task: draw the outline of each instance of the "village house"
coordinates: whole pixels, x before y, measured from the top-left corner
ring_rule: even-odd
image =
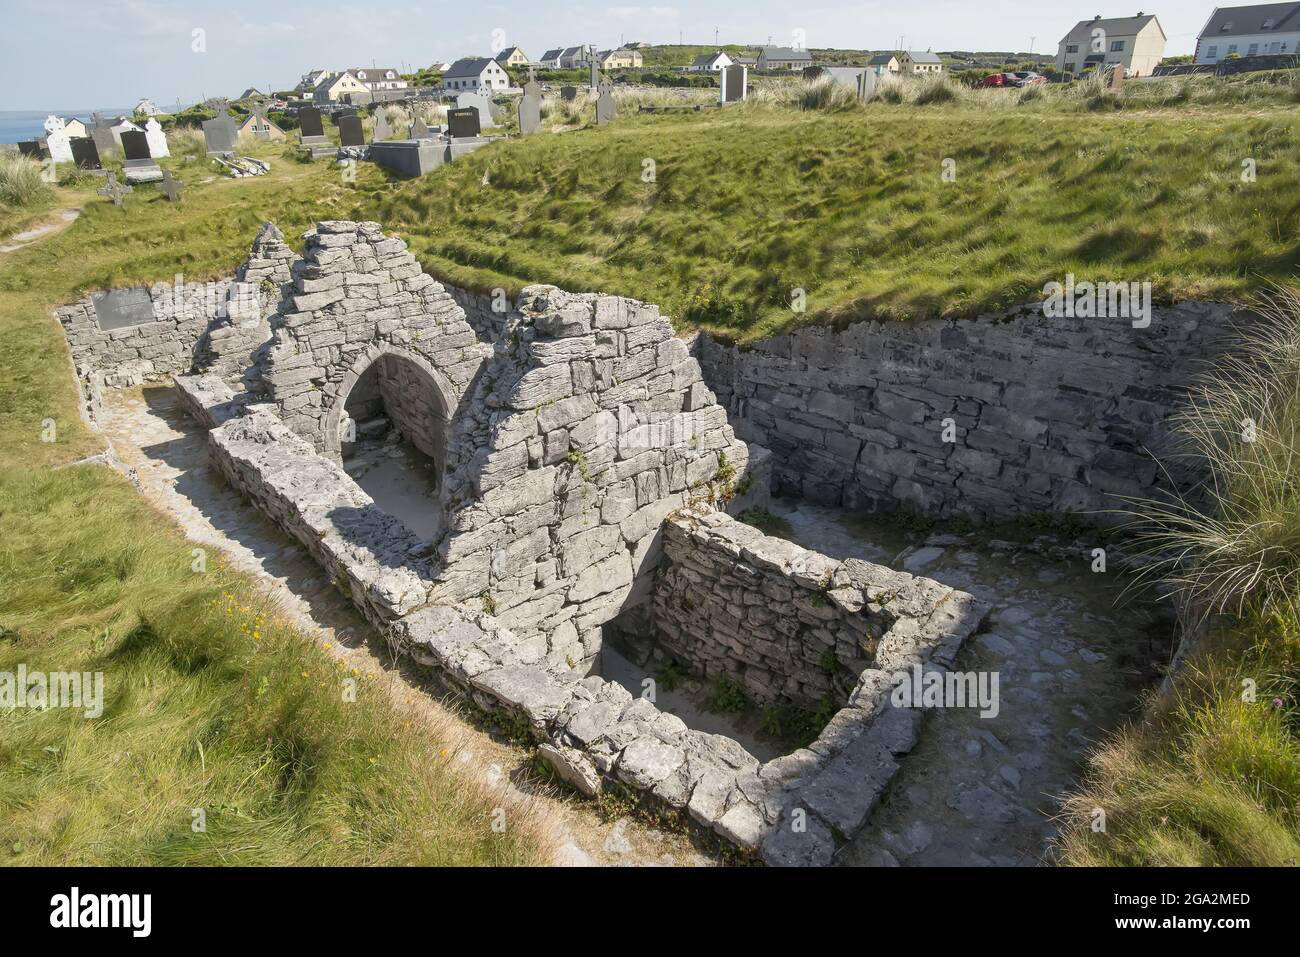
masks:
[[[314,102],[324,104],[339,102],[345,95],[367,93],[371,91],[366,84],[350,72],[346,71],[336,74],[331,74],[321,79],[311,94]]]
[[[354,68],[348,71],[364,84],[372,93],[382,90],[399,90],[408,88],[408,84],[394,68],[384,68],[370,67],[368,68]]]
[[[1105,71],[1119,65],[1129,76],[1149,76],[1163,59],[1167,37],[1156,16],[1139,14],[1135,17],[1104,19],[1099,16],[1087,21],[1081,21],[1060,41],[1055,65],[1058,71],[1078,75],[1090,69]]]
[[[80,137],[85,137],[90,135],[89,129],[82,120],[74,118],[63,118],[64,128],[69,139]]]
[[[335,71],[316,69],[302,75],[299,83],[295,86],[293,91],[300,96],[311,96],[319,82],[326,77],[335,75]]]
[[[160,114],[161,111],[156,107],[152,100],[143,97],[136,105],[133,110],[133,115],[155,116]]]
[[[1198,64],[1216,64],[1234,54],[1244,57],[1260,55],[1295,55],[1300,52],[1300,2],[1287,2],[1224,8],[1216,8],[1198,37],[1194,60]]]
[[[900,66],[898,58],[893,53],[883,53],[872,57],[868,65],[871,70],[878,76],[886,74],[898,74],[900,71]]]
[[[449,91],[504,90],[510,85],[509,77],[502,65],[490,58],[467,58],[456,61],[442,78],[442,90]]]
[[[627,68],[640,68],[643,64],[643,55],[637,51],[626,49],[618,49],[600,52],[597,57],[598,66],[603,69],[609,70]]]
[[[898,59],[898,72],[905,75],[943,74],[943,63],[939,56],[929,51],[906,51],[899,54]]]
[[[547,50],[535,65],[540,68],[549,69],[561,69],[561,59],[563,52],[563,48],[554,48],[556,49]]]
[[[235,99],[239,100],[262,99],[267,95],[263,93],[255,87],[248,87]]]
[[[708,54],[703,54],[696,57],[689,68],[690,72],[719,72],[728,66],[733,65],[733,60],[726,52],[718,51]]]
[[[286,139],[287,135],[284,130],[266,116],[254,112],[249,114],[237,128],[237,134],[241,138],[282,141]]]
[[[776,71],[802,69],[812,65],[812,56],[806,49],[796,49],[785,47],[764,47],[759,52],[756,65],[759,71]]]
[[[581,45],[563,49],[560,57],[560,69],[579,69],[590,65],[595,54],[594,49],[589,45]]]
[[[525,67],[529,65],[529,59],[522,49],[516,46],[512,46],[505,49],[496,55],[495,60],[504,67]]]

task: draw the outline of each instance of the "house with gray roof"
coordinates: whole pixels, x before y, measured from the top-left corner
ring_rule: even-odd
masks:
[[[536,67],[548,69],[561,69],[561,60],[564,48],[555,48],[546,51],[536,62]]]
[[[905,51],[898,54],[899,73],[910,75],[941,74],[943,70],[943,63],[939,56],[930,51]]]
[[[1119,65],[1129,76],[1149,76],[1163,59],[1167,37],[1156,16],[1139,14],[1128,18],[1100,18],[1078,22],[1059,43],[1056,64],[1056,70],[1076,75],[1092,69],[1103,73]]]
[[[719,50],[712,53],[704,54],[695,57],[689,68],[690,72],[719,72],[726,67],[732,65],[734,61],[726,52]]]
[[[455,62],[443,75],[441,85],[444,91],[462,92],[483,90],[488,91],[503,90],[509,86],[509,77],[504,67],[493,58],[464,58]]]
[[[810,52],[805,49],[797,49],[786,47],[763,47],[758,53],[756,65],[759,71],[775,71],[801,69],[813,65]]]
[[[1223,8],[1216,8],[1198,36],[1195,57],[1196,64],[1216,64],[1235,54],[1242,57],[1261,55],[1300,55],[1300,2],[1287,2]]]
[[[897,74],[900,70],[900,65],[897,56],[892,53],[882,53],[874,56],[869,60],[868,67],[878,76],[886,74]]]

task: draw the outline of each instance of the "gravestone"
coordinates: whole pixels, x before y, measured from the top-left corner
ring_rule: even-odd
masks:
[[[449,134],[453,139],[460,138],[474,138],[480,136],[480,115],[477,109],[470,107],[455,108],[448,111],[448,126]]]
[[[167,200],[171,202],[176,202],[180,200],[182,183],[174,179],[170,171],[166,170],[163,174],[162,187]]]
[[[457,97],[457,108],[472,108],[478,111],[480,129],[495,127],[495,106],[490,95],[477,92],[464,92]]]
[[[340,110],[331,114],[331,122],[337,127],[339,126],[342,119],[349,116],[356,116],[357,113],[355,109],[348,108],[346,109]]]
[[[561,86],[561,99],[566,102],[572,102],[576,100],[577,92],[577,88],[574,86]]]
[[[857,95],[860,101],[869,101],[874,97],[877,84],[877,75],[872,69],[864,69],[858,77],[857,84]]]
[[[541,119],[541,87],[535,80],[530,80],[523,86],[523,94],[518,109],[519,126],[521,135],[529,135],[539,130]]]
[[[70,140],[73,161],[79,168],[89,170],[100,170],[102,166],[94,138],[88,137],[75,137]]]
[[[103,332],[152,322],[156,320],[152,299],[147,288],[127,288],[110,290],[92,295],[98,326]]]
[[[237,132],[233,119],[227,114],[223,114],[202,123],[207,155],[219,154],[224,155],[234,154]]]
[[[593,53],[593,58],[589,66],[589,88],[592,92],[596,92],[599,88],[601,84],[601,78],[597,62]]]
[[[39,161],[45,160],[45,152],[44,148],[39,141],[33,140],[21,141],[17,144],[20,155]]]
[[[50,115],[44,122],[44,128],[46,132],[46,146],[50,156],[55,162],[72,162],[73,158],[69,135],[66,130],[65,123],[61,117]]]
[[[414,139],[425,139],[430,138],[430,131],[427,125],[421,117],[417,117],[410,127],[409,138]]]
[[[720,83],[720,103],[724,104],[744,101],[747,97],[747,67],[743,65],[729,65],[721,70]]]
[[[134,191],[132,186],[118,183],[114,173],[110,170],[107,174],[107,181],[105,186],[97,190],[97,194],[110,198],[116,206],[122,206],[124,196]]]
[[[121,135],[124,156],[123,165],[124,177],[127,183],[134,184],[159,181],[163,178],[161,170],[151,156],[146,132],[138,130],[124,130]]]
[[[160,123],[151,116],[145,124],[145,135],[147,139],[150,155],[155,159],[166,157],[170,155],[167,139]]]
[[[381,106],[375,113],[374,131],[373,138],[376,141],[382,141],[390,138],[392,134],[392,130],[387,118],[387,109]]]
[[[606,79],[601,85],[596,107],[596,124],[601,125],[611,122],[616,116],[616,105],[613,95],[613,84]]]
[[[320,111],[314,107],[306,107],[299,110],[298,115],[301,141],[303,145],[312,145],[313,141],[325,141]]]
[[[338,124],[340,135],[340,142],[343,147],[357,147],[365,145],[363,126],[359,116],[354,113],[339,117]]]
[[[112,132],[112,126],[100,113],[94,113],[92,118],[91,135],[94,141],[101,160],[114,154],[118,149],[116,140]]]
[[[1116,92],[1122,91],[1125,81],[1124,72],[1124,68],[1122,64],[1116,64],[1111,71],[1110,82],[1109,87],[1111,91]]]

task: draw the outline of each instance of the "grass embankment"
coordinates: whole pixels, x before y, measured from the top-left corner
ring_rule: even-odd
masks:
[[[1300,579],[1300,485],[1295,478],[1300,447],[1300,300],[1278,293],[1281,304],[1238,359],[1221,364],[1206,381],[1182,425],[1193,451],[1207,458],[1213,470],[1214,508],[1205,514],[1181,501],[1149,503],[1139,526],[1155,552],[1178,558],[1156,566],[1191,609],[1218,615],[1164,695],[1152,698],[1145,719],[1096,751],[1083,787],[1066,805],[1063,856],[1071,864],[1182,865],[1300,865],[1300,603],[1295,586]]]
[[[69,230],[0,259],[0,575],[0,672],[103,672],[104,713],[91,721],[81,711],[0,708],[0,864],[508,864],[544,862],[547,839],[523,813],[511,810],[500,833],[492,827],[496,800],[452,765],[446,730],[396,709],[383,689],[360,679],[355,702],[345,701],[347,673],[329,651],[286,626],[247,581],[209,553],[205,573],[193,572],[193,546],[114,472],[96,465],[50,470],[100,450],[103,442],[80,423],[65,347],[49,309],[96,287],[166,280],[181,272],[186,282],[231,274],[263,219],[274,218],[291,238],[318,218],[360,216],[362,203],[385,179],[367,167],[348,185],[332,166],[277,162],[267,178],[203,182],[205,164],[176,159],[191,183],[181,204],[169,204],[151,187],[138,188],[121,209],[97,200]],[[53,420],[55,442],[41,441],[47,420]]]
[[[676,319],[748,340],[805,322],[973,314],[1040,298],[1044,284],[1072,272],[1081,279],[1153,282],[1157,297],[1242,297],[1264,278],[1286,278],[1300,261],[1300,121],[1284,91],[1265,106],[1091,112],[1048,100],[988,105],[985,99],[926,106],[878,102],[839,112],[799,111],[770,103],[670,116],[621,115],[612,126],[495,145],[384,196],[376,217],[408,239],[430,271],[460,285],[483,289],[547,281],[571,289],[616,292],[659,303]],[[794,288],[806,291],[806,315],[791,310]],[[1242,182],[1243,160],[1256,162],[1257,182]]]

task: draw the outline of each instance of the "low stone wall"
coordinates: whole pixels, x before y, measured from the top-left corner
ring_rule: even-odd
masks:
[[[1185,402],[1188,388],[1203,365],[1231,341],[1233,325],[1250,322],[1250,315],[1219,304],[1187,302],[1156,309],[1150,327],[1141,329],[1122,319],[1047,319],[1037,307],[961,321],[861,322],[843,330],[808,328],[739,349],[701,335],[697,348],[706,379],[728,409],[739,434],[772,450],[777,489],[827,504],[883,510],[904,506],[932,514],[964,513],[989,520],[1036,512],[1084,512],[1122,507],[1120,496],[1148,497],[1160,476],[1152,455],[1169,449],[1171,414]],[[1170,479],[1186,489],[1202,477],[1191,462],[1171,461]]]
[[[464,311],[466,319],[483,341],[491,343],[497,341],[504,332],[512,305],[507,301],[507,310],[493,309],[493,295],[473,292],[443,282],[447,292]]]
[[[841,699],[861,671],[873,667],[881,641],[895,628],[915,630],[956,591],[937,582],[859,560],[837,561],[715,512],[685,509],[664,522],[664,555],[655,585],[654,616],[658,645],[693,673],[708,678],[729,675],[741,685],[749,698],[762,705],[786,702],[815,708],[828,698]]]
[[[317,454],[311,445],[266,411],[231,419],[208,434],[212,460],[226,479],[288,533],[301,542],[372,623],[379,627],[425,604],[429,593],[427,546],[398,520],[383,512],[338,465]]]

